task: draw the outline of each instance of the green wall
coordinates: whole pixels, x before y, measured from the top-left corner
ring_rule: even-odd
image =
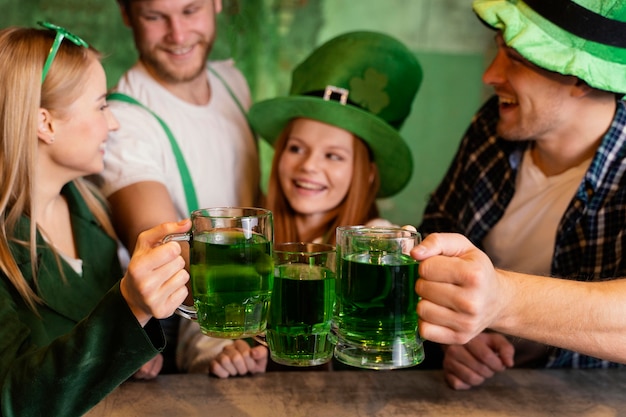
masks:
[[[424,69],[424,80],[410,116],[402,130],[413,152],[415,169],[412,180],[404,191],[390,199],[380,200],[380,206],[384,216],[399,224],[419,224],[426,199],[441,178],[472,115],[484,99],[487,90],[482,86],[480,79],[494,36],[481,25],[472,13],[469,0],[224,0],[224,9],[218,20],[218,37],[212,58],[233,57],[248,79],[255,101],[287,93],[290,70],[316,46],[341,33],[354,30],[375,30],[385,32],[400,39],[416,54]],[[47,20],[66,27],[106,54],[104,64],[111,87],[121,74],[136,58],[130,32],[122,23],[115,0],[0,0],[0,28],[12,25],[31,26],[38,20]],[[265,183],[272,150],[263,143],[261,149]]]

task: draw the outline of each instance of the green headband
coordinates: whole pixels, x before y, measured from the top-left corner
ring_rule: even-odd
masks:
[[[39,21],[38,24],[47,29],[55,31],[56,35],[43,67],[42,74],[42,85],[44,81],[62,43],[63,39],[67,39],[78,46],[87,48],[90,46],[84,40],[68,31],[64,28],[53,24],[52,23]]]

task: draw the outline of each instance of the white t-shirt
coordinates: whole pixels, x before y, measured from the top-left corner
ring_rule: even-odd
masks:
[[[484,249],[496,267],[522,273],[549,276],[551,267],[558,225],[567,207],[571,201],[592,159],[557,175],[546,177],[540,169],[534,164],[529,149],[524,155],[516,181],[515,193],[503,216],[487,235],[484,240]]]
[[[199,106],[183,101],[158,84],[148,73],[142,63],[138,63],[120,79],[116,90],[131,96],[153,111],[167,124],[180,148],[191,175],[200,208],[222,206],[254,206],[259,188],[259,161],[256,140],[249,128],[245,117],[221,81],[207,69],[207,75],[212,94],[209,104]],[[187,218],[189,214],[181,178],[172,148],[165,132],[154,116],[139,106],[111,99],[110,106],[120,125],[120,129],[110,134],[105,154],[105,168],[102,174],[104,181],[102,192],[107,196],[124,187],[141,181],[155,181],[164,184],[169,192],[175,205],[179,218]],[[248,109],[251,101],[246,81],[230,60],[210,63],[211,67],[218,72],[237,96],[244,109]]]

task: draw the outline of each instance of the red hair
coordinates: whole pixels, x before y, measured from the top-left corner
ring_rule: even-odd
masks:
[[[376,198],[380,185],[379,175],[375,165],[372,160],[371,152],[364,141],[353,135],[354,141],[354,152],[352,182],[346,195],[340,204],[334,210],[334,215],[326,224],[323,242],[335,244],[335,228],[339,226],[358,225],[364,224],[379,216]],[[273,212],[274,222],[274,240],[279,243],[304,241],[297,230],[295,219],[297,214],[290,205],[285,195],[279,180],[278,166],[281,156],[285,149],[292,127],[291,121],[283,130],[274,145],[275,152],[272,164],[268,188],[267,206]],[[373,181],[369,180],[373,177]]]

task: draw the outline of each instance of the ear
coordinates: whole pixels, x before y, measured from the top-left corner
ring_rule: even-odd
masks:
[[[51,144],[55,142],[54,134],[54,130],[52,120],[52,116],[48,110],[41,107],[38,112],[38,138],[47,144]]]
[[[577,78],[574,84],[572,92],[573,97],[582,97],[586,96],[595,90],[591,87],[584,81],[578,78]]]
[[[215,14],[219,14],[222,10],[222,0],[215,0],[213,1],[214,5]]]

